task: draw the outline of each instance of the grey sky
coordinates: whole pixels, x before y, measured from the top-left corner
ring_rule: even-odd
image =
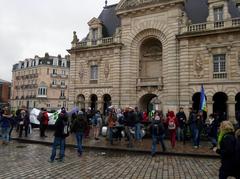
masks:
[[[11,81],[11,75],[12,65],[26,58],[32,58],[36,55],[43,56],[47,52],[51,55],[56,55],[60,54],[63,56],[67,54],[66,49],[70,49],[71,45],[72,35],[73,31],[76,31],[79,39],[83,38],[88,32],[88,27],[87,22],[93,17],[97,17],[102,10],[106,0],[0,0],[0,74],[0,78],[6,80]],[[119,0],[108,0],[108,4],[114,4],[119,2]]]

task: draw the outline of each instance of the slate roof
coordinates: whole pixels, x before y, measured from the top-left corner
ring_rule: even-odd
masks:
[[[206,22],[208,15],[208,0],[186,0],[185,6],[185,10],[189,19],[190,19],[192,23],[196,24],[197,23],[202,23]],[[117,4],[113,4],[115,5],[106,6],[101,13],[98,18],[102,21],[103,25],[103,37],[112,37],[115,32],[117,27],[121,26],[120,18],[116,16],[116,11],[115,11]],[[240,17],[240,13],[237,7],[236,6],[236,1],[240,1],[240,0],[229,0],[228,3],[229,8],[229,12],[232,18]],[[87,37],[83,39],[83,41],[87,40],[88,36]]]

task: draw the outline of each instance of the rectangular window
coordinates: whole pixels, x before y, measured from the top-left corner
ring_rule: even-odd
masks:
[[[98,29],[92,29],[92,33],[93,41],[97,40],[98,36]]]
[[[58,66],[58,59],[53,59],[53,66]]]
[[[65,85],[65,81],[61,81],[61,85]]]
[[[93,80],[97,80],[98,78],[98,66],[96,65],[92,65],[90,71],[91,69],[91,77],[90,75],[91,78],[89,79]]]
[[[223,7],[218,7],[214,8],[214,21],[216,22],[223,21]]]
[[[53,69],[53,74],[57,74],[57,69]]]
[[[45,87],[40,87],[38,90],[38,95],[46,96],[47,94],[47,88]]]
[[[224,54],[220,54],[218,55],[214,55],[213,58],[213,74],[214,72],[213,77],[216,78],[225,78],[227,77],[226,68],[226,58],[225,60],[226,55]]]
[[[55,81],[54,79],[52,82],[52,85],[56,85],[57,83],[56,79]]]
[[[60,97],[64,97],[65,95],[65,90],[61,89]]]
[[[62,62],[61,66],[64,67],[66,67],[66,60],[63,59]]]
[[[62,70],[62,75],[65,75],[66,74],[65,70]]]

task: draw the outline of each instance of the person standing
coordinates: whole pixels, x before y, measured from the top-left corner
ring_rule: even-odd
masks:
[[[219,124],[217,120],[215,119],[213,114],[211,114],[210,113],[209,118],[206,123],[207,125],[208,131],[208,135],[211,141],[212,145],[211,149],[212,149],[217,146],[217,142],[218,128]]]
[[[234,129],[233,124],[229,121],[223,121],[220,126],[220,131],[218,139],[218,147],[216,147],[212,150],[214,151],[220,155],[221,159],[221,165],[219,171],[219,179],[226,179],[230,176],[235,176],[233,177],[240,178],[238,177],[237,176],[236,170],[235,159],[236,155],[235,154],[236,140],[234,134]]]
[[[152,138],[152,142],[151,155],[154,156],[156,154],[157,144],[159,141],[161,144],[161,146],[164,153],[166,151],[165,142],[164,144],[164,139],[165,131],[163,123],[161,120],[158,112],[155,112],[155,116],[150,126],[150,131]]]
[[[240,179],[240,169],[239,171],[240,167],[240,129],[236,129],[238,130],[235,132],[236,141],[235,152],[236,152],[235,159],[236,163],[235,165],[236,175],[237,179]]]
[[[170,140],[172,148],[174,148],[176,143],[176,131],[178,126],[178,122],[175,115],[173,111],[170,111],[167,119],[168,128],[170,137]]]
[[[19,137],[22,137],[23,127],[25,132],[25,137],[29,136],[28,135],[28,132],[30,121],[29,117],[28,112],[25,107],[22,107],[21,112],[20,110],[19,127]]]
[[[108,122],[109,136],[109,140],[111,145],[113,145],[113,129],[116,124],[116,120],[114,114],[114,110],[112,109],[109,111]]]
[[[41,115],[40,118],[41,116],[40,123],[40,137],[47,137],[45,134],[45,132],[47,128],[49,119],[47,110],[43,108],[39,115]]]
[[[92,119],[93,133],[94,138],[95,140],[99,140],[99,133],[102,121],[102,120],[101,116],[100,111],[98,111],[93,115]]]
[[[135,126],[135,139],[136,141],[140,141],[142,140],[141,127],[141,123],[143,119],[143,115],[142,114],[139,110],[138,107],[135,107],[135,119],[136,117]]]
[[[65,151],[65,139],[69,134],[69,127],[68,116],[65,110],[66,109],[62,109],[61,113],[60,113],[56,122],[54,126],[55,127],[54,138],[53,144],[52,147],[52,151],[49,162],[51,163],[54,162],[56,156],[56,152],[57,146],[60,146],[59,160],[60,162],[64,161]]]
[[[198,136],[197,127],[197,120],[195,110],[194,112],[192,108],[189,108],[189,116],[188,123],[190,128],[192,140],[193,142],[193,146],[194,148],[198,148],[197,143],[197,134]]]
[[[178,119],[179,127],[177,129],[177,137],[178,141],[181,141],[182,140],[185,145],[186,137],[186,116],[182,107],[180,107],[179,111],[176,115],[177,121]]]
[[[78,155],[81,156],[82,156],[83,149],[82,148],[82,142],[84,134],[84,132],[86,128],[87,124],[85,120],[84,115],[82,111],[79,111],[77,117],[76,115],[76,119],[73,122],[71,128],[71,132],[75,133],[76,140],[78,149]]]
[[[13,120],[12,117],[13,117],[10,112],[8,108],[9,107],[5,107],[3,110],[3,112],[2,116],[0,120],[1,127],[2,137],[2,142],[3,140],[2,144],[5,145],[7,145],[9,142],[9,131],[10,133],[11,122],[9,121]]]
[[[133,143],[132,139],[131,128],[133,128],[135,123],[136,117],[136,115],[134,113],[134,109],[132,107],[128,107],[126,115],[125,127],[125,131],[128,139],[129,144],[128,142],[128,147],[131,148],[133,147]]]

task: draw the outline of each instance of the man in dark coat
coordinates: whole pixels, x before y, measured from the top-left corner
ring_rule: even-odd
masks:
[[[54,139],[52,147],[52,153],[49,162],[51,162],[52,163],[55,159],[56,155],[56,151],[58,144],[60,147],[59,161],[63,161],[64,160],[65,146],[65,139],[68,135],[69,122],[68,121],[68,116],[65,110],[66,109],[62,109],[61,113],[60,113],[58,118],[56,122],[54,128],[55,126]]]

